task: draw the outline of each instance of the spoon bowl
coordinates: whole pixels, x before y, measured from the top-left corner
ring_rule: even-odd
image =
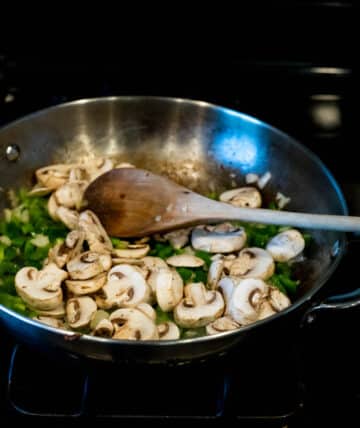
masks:
[[[100,176],[89,185],[85,193],[85,198],[88,208],[95,212],[110,236],[125,237],[140,237],[188,226],[207,223],[217,223],[223,221],[235,220],[248,222],[340,231],[360,231],[360,217],[300,213],[258,208],[239,208],[226,203],[215,201],[198,194],[164,177],[145,170],[134,168],[119,168],[110,171]]]

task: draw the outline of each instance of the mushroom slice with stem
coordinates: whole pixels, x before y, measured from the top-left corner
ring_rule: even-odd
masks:
[[[106,273],[102,273],[92,278],[83,280],[66,280],[65,283],[68,290],[74,294],[78,296],[94,293],[98,291],[103,287],[106,282]]]
[[[150,246],[146,244],[129,244],[127,248],[121,249],[113,249],[112,251],[112,255],[113,257],[122,258],[133,258],[138,259],[142,258],[146,256],[150,250]]]
[[[67,303],[66,309],[67,320],[71,328],[80,328],[85,327],[89,325],[91,320],[96,312],[97,308],[95,301],[90,297],[86,296],[69,299]]]
[[[144,340],[154,340],[159,338],[157,328],[153,320],[148,317],[144,312],[135,308],[122,308],[113,312],[110,316],[110,321],[113,323],[115,331],[113,337],[115,339]]]
[[[180,338],[180,331],[178,327],[175,323],[170,321],[167,321],[157,325],[158,334],[160,340],[176,340]]]
[[[213,335],[233,330],[240,328],[240,325],[230,317],[228,316],[224,316],[220,318],[219,318],[206,326],[206,331],[208,335]]]
[[[64,242],[59,243],[49,250],[48,257],[48,263],[54,262],[61,269],[72,257],[76,257],[81,251],[83,243],[84,237],[83,231],[74,230],[69,232]]]
[[[224,299],[218,291],[208,291],[205,287],[203,283],[190,283],[185,286],[185,298],[174,308],[174,317],[175,321],[179,326],[187,328],[192,328],[205,326],[217,318],[221,316],[224,310]]]
[[[61,283],[68,276],[67,272],[60,269],[52,262],[40,271],[33,267],[26,267],[19,270],[15,277],[15,287],[18,294],[28,305],[36,309],[45,310],[52,310],[56,308],[61,304],[63,295],[62,294]]]
[[[78,279],[83,280],[95,277],[97,275],[105,271],[107,271],[111,268],[112,262],[110,254],[101,254],[91,251],[87,251],[77,256],[71,260],[67,264],[67,270],[71,279]]]
[[[269,290],[269,286],[265,282],[260,279],[247,278],[239,281],[234,288],[234,289],[227,307],[227,314],[231,316],[235,321],[242,325],[247,325],[259,319],[259,313],[261,309],[261,305],[267,298]]]
[[[259,315],[259,319],[263,319],[275,314],[286,308],[291,305],[289,298],[277,288],[270,286],[269,289],[269,294],[267,298],[261,305]]]
[[[204,265],[204,260],[198,257],[192,255],[186,254],[181,254],[179,255],[175,255],[170,257],[166,259],[166,263],[171,266],[176,267],[200,267]]]
[[[173,310],[175,306],[179,303],[183,296],[183,281],[181,277],[175,269],[165,268],[167,269],[161,269],[155,272],[152,279],[155,291],[156,299],[161,309],[165,312]]]
[[[98,218],[92,211],[86,210],[81,213],[79,219],[79,228],[84,231],[86,239],[89,245],[91,251],[102,253],[107,252],[111,252],[113,248],[112,243],[110,239]]]
[[[239,280],[239,278],[228,277],[228,276],[221,279],[218,284],[218,290],[222,293],[226,306],[226,312],[228,312],[228,310],[230,302],[233,292],[235,288],[241,280]]]
[[[111,338],[113,334],[114,328],[114,327],[112,323],[109,319],[104,318],[98,322],[94,330],[93,331],[94,336],[102,337],[107,338]]]
[[[246,186],[248,187],[243,187],[230,190],[223,192],[220,196],[220,201],[229,203],[237,207],[255,208],[259,208],[262,204],[262,200],[260,192],[254,187]]]
[[[143,264],[143,270],[147,270],[148,272],[146,279],[153,293],[157,292],[156,291],[156,287],[155,283],[156,279],[156,274],[159,269],[168,269],[168,266],[164,260],[158,257],[147,256],[142,259],[141,260]]]
[[[56,190],[67,182],[69,178],[69,173],[71,169],[75,166],[71,164],[65,165],[67,164],[55,164],[38,169],[35,173],[37,179],[40,184],[45,187],[52,190]]]
[[[271,254],[275,261],[281,262],[285,262],[297,256],[304,250],[305,244],[304,239],[302,235],[298,230],[294,229],[289,229],[282,232],[271,238],[266,247],[266,250]]]
[[[211,226],[199,227],[193,229],[191,239],[192,245],[194,249],[206,251],[212,253],[230,253],[242,249],[246,242],[246,234],[244,228],[235,228],[230,225],[226,229],[217,227],[217,229]]]
[[[253,247],[251,248],[246,248],[239,252],[239,256],[235,259],[231,265],[230,270],[230,276],[238,276],[244,278],[258,278],[266,280],[271,277],[274,273],[275,269],[275,265],[274,261],[272,257],[267,251],[260,248]]]
[[[148,302],[150,298],[151,291],[142,274],[137,267],[129,265],[116,265],[108,272],[108,280],[102,290],[107,302],[111,302],[113,306],[119,306],[130,307],[137,306],[139,303]]]

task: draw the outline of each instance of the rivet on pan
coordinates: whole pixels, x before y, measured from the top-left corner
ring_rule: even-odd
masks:
[[[14,162],[18,160],[20,156],[20,149],[18,145],[14,144],[11,144],[7,146],[5,151],[6,159],[9,161]]]

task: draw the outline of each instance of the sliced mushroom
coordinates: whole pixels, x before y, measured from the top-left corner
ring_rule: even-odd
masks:
[[[130,243],[127,248],[123,249],[113,249],[112,251],[112,255],[113,257],[122,258],[133,258],[138,259],[142,258],[146,256],[150,250],[150,246],[146,244],[135,244],[131,245]]]
[[[291,305],[291,302],[289,298],[277,288],[275,287],[270,287],[269,295],[268,299],[273,309],[277,312],[278,312],[286,308]]]
[[[93,331],[94,336],[102,337],[107,338],[111,338],[113,334],[114,328],[113,324],[112,323],[109,319],[101,319],[97,324],[94,330]]]
[[[111,303],[111,307],[115,306],[122,307],[134,307],[141,303],[149,301],[151,292],[150,288],[138,268],[130,265],[117,265],[110,270],[108,274],[108,280],[102,291],[105,298],[105,302]]]
[[[158,334],[160,340],[176,340],[180,338],[180,331],[177,325],[170,321],[168,321],[157,325]]]
[[[87,296],[82,296],[84,297],[79,297],[68,300],[66,307],[67,320],[71,328],[79,328],[88,326],[97,309],[96,303],[92,298]]]
[[[106,282],[106,273],[102,273],[92,278],[83,280],[66,280],[65,283],[68,290],[74,294],[78,296],[95,293],[103,287]]]
[[[224,316],[220,318],[219,318],[206,326],[206,331],[208,335],[213,335],[233,330],[240,328],[240,325],[230,317],[228,316]]]
[[[110,321],[113,323],[115,330],[113,337],[115,339],[144,340],[154,340],[159,338],[156,326],[153,320],[148,317],[144,312],[135,308],[122,308],[113,312],[110,316]]]
[[[57,213],[59,206],[56,200],[55,194],[53,193],[50,197],[48,201],[47,206],[48,212],[50,216],[54,221],[58,221],[60,220],[57,214]]]
[[[213,321],[217,318],[221,316],[224,310],[224,301],[221,295],[218,291],[208,291],[205,287],[203,283],[191,283],[186,285],[185,290],[185,298],[174,308],[174,317],[175,321],[179,326],[187,328],[201,327],[206,325]]]
[[[105,230],[101,224],[97,216],[90,210],[86,210],[80,214],[79,221],[79,228],[84,231],[86,239],[89,245],[91,251],[102,253],[107,252],[111,252],[113,248],[112,243]]]
[[[62,320],[55,318],[47,316],[38,315],[33,318],[33,319],[49,326],[57,328],[62,328],[64,327],[64,323]]]
[[[220,196],[220,201],[229,203],[233,205],[239,207],[254,208],[258,208],[262,205],[262,200],[260,192],[254,187],[243,187],[234,189],[224,192]]]
[[[45,310],[51,310],[56,308],[62,303],[62,296],[61,283],[68,276],[67,272],[60,269],[52,262],[40,271],[32,267],[26,267],[19,270],[15,277],[15,284],[16,290],[20,297],[28,304],[36,309]]]
[[[275,264],[273,259],[271,255],[266,251],[260,248],[253,247],[243,249],[239,254],[239,256],[235,259],[231,265],[230,270],[230,276],[238,276],[244,278],[259,278],[264,280],[270,278],[274,274],[275,268]]]
[[[141,258],[143,265],[143,270],[147,271],[146,280],[154,294],[156,293],[156,285],[155,283],[157,275],[157,271],[160,269],[168,269],[168,266],[165,261],[158,257],[147,256],[142,259]]]
[[[43,310],[29,306],[30,309],[32,309],[37,312],[38,315],[46,317],[62,319],[65,315],[65,307],[64,302],[61,302],[61,304],[55,308],[51,310]]]
[[[289,229],[282,232],[273,237],[268,243],[265,249],[271,254],[275,261],[284,262],[288,261],[293,258],[297,256],[304,250],[305,244],[304,239],[302,235],[298,230],[294,229]]]
[[[227,309],[227,313],[237,322],[241,325],[247,325],[259,319],[259,313],[261,308],[261,304],[266,300],[269,291],[269,287],[265,282],[260,279],[254,279],[251,278],[240,280],[234,288]]]
[[[200,267],[204,265],[204,260],[198,257],[192,255],[186,254],[181,254],[179,255],[175,255],[170,257],[166,259],[166,263],[171,266],[176,267]]]
[[[56,214],[59,220],[63,223],[71,230],[77,229],[78,228],[79,220],[79,214],[77,211],[61,206],[57,209]]]
[[[72,230],[66,237],[64,242],[58,244],[49,250],[48,257],[48,263],[54,262],[60,269],[72,258],[77,256],[81,251],[83,243],[84,237],[83,232],[76,230]]]
[[[136,309],[140,310],[152,320],[155,322],[156,320],[157,315],[155,310],[150,304],[146,303],[141,303],[137,305]]]
[[[69,177],[69,173],[71,169],[75,165],[67,164],[69,165],[61,164],[53,165],[48,166],[38,169],[35,173],[37,179],[40,184],[45,187],[52,190],[56,190],[67,182]]]
[[[108,254],[101,254],[91,251],[87,251],[77,256],[71,260],[67,264],[67,268],[69,275],[71,279],[79,279],[83,280],[92,278],[101,273],[110,269],[112,264],[111,256]]]
[[[240,250],[244,247],[246,240],[246,234],[244,228],[237,228],[229,227],[227,231],[209,226],[204,226],[206,227],[193,229],[191,238],[192,246],[196,249],[206,251],[212,253],[228,253]]]
[[[83,196],[84,191],[88,183],[84,181],[72,181],[66,183],[57,189],[54,194],[56,200],[58,205],[63,206],[70,209],[79,209]]]
[[[27,194],[27,196],[36,197],[46,196],[52,192],[52,190],[46,187],[44,187],[38,184],[36,184]]]
[[[182,228],[184,229],[180,229],[170,232],[169,232],[164,235],[163,236],[165,240],[169,241],[173,248],[178,249],[182,248],[187,244],[191,230],[191,228]]]
[[[112,263],[113,265],[124,264],[128,264],[137,266],[142,267],[143,265],[143,263],[141,259],[129,258],[124,258],[112,257]]]
[[[224,277],[219,281],[218,286],[218,290],[222,293],[226,306],[226,312],[228,312],[228,310],[230,302],[233,292],[235,288],[241,280],[238,278],[228,277]]]
[[[155,291],[156,299],[161,309],[166,312],[173,310],[175,306],[179,303],[183,296],[183,281],[181,277],[175,269],[165,268],[167,269],[161,269],[155,272],[152,279],[152,283],[154,287]]]
[[[224,260],[220,258],[213,261],[212,262],[209,268],[207,280],[207,284],[211,290],[217,288],[218,283],[221,277],[224,267]]]
[[[86,165],[86,169],[89,175],[90,179],[90,180],[94,180],[99,176],[104,173],[110,171],[114,166],[114,162],[110,159],[101,158],[97,158],[97,159],[89,161]]]

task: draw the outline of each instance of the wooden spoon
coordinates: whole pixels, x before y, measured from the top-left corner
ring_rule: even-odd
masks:
[[[122,168],[112,170],[100,176],[89,185],[85,193],[85,198],[88,208],[96,213],[110,236],[129,237],[140,237],[186,226],[207,223],[216,223],[226,220],[236,220],[266,224],[283,225],[290,225],[296,227],[343,231],[360,231],[360,217],[310,214],[264,209],[238,208],[226,203],[214,201],[189,190],[164,177],[145,170],[130,168]]]

